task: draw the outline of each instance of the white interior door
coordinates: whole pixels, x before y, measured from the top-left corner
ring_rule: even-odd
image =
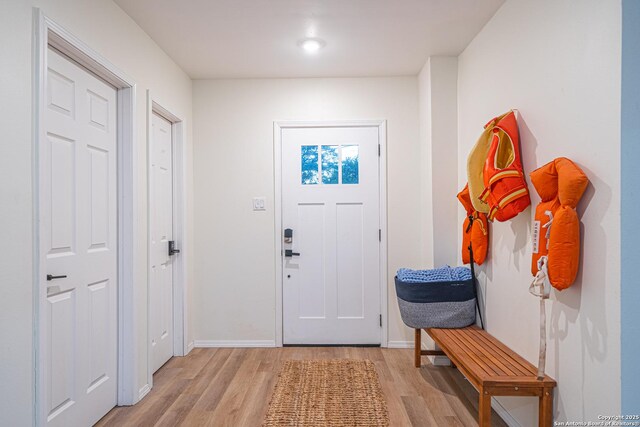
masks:
[[[282,229],[292,229],[293,235],[290,242],[285,238],[283,246],[283,344],[381,344],[380,314],[381,310],[379,239],[380,221],[378,127],[321,127],[317,128],[282,128]],[[294,253],[287,257],[287,250]]]
[[[117,333],[117,235],[116,90],[49,48],[44,123],[46,135],[39,148],[41,182],[45,183],[40,190],[40,235],[46,278],[42,278],[43,313],[46,338],[41,353],[47,426],[91,426],[116,405]]]
[[[169,243],[173,241],[173,214],[172,135],[172,124],[154,112],[152,116],[152,135],[150,143],[149,226],[149,241],[150,283],[149,289],[150,317],[150,344],[152,372],[156,371],[173,356],[173,265],[172,260],[174,256],[169,254]]]

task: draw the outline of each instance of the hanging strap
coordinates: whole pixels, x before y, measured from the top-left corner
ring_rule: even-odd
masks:
[[[478,314],[480,321],[481,328],[484,329],[484,324],[482,314],[480,308],[478,295],[478,282],[475,273],[472,244],[471,241],[468,248],[470,253],[470,267],[473,280],[474,284],[474,290],[476,302],[476,306]]]
[[[544,299],[548,298],[550,294],[551,286],[548,275],[547,267],[547,263],[548,259],[545,255],[539,258],[537,263],[538,271],[532,282],[529,287],[529,291],[532,295],[540,297]]]
[[[546,346],[547,342],[546,337],[546,313],[545,300],[549,298],[550,290],[551,286],[549,281],[547,269],[547,257],[543,256],[538,261],[538,272],[534,278],[529,288],[530,293],[540,298],[540,342],[539,349],[538,372],[537,378],[540,380],[544,379],[545,374],[546,356]]]
[[[546,352],[546,317],[545,298],[540,297],[540,344],[539,351],[538,372],[537,376],[538,380],[543,380],[545,376]]]
[[[469,233],[472,228],[473,223],[474,219],[475,219],[473,214],[470,214],[468,217],[469,222],[467,227],[465,231],[465,233]]]

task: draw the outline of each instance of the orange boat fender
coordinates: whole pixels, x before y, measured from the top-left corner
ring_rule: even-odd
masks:
[[[590,181],[580,168],[567,158],[560,157],[534,171],[530,175],[532,183],[542,200],[536,208],[533,226],[532,273],[535,277],[541,270],[541,265],[546,266],[548,279],[552,286],[560,290],[566,289],[574,282],[578,271],[580,252],[580,222],[576,211],[576,207]]]
[[[471,201],[468,185],[465,185],[464,189],[458,193],[457,198],[466,210],[467,216],[464,221],[462,231],[462,259],[464,264],[468,264],[471,262],[470,258],[469,245],[472,245],[474,262],[479,265],[483,264],[487,256],[489,245],[489,233],[487,217],[484,213],[476,211]]]

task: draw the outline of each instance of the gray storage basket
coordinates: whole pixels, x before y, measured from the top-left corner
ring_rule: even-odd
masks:
[[[476,299],[475,280],[453,281],[424,283],[402,282],[396,277],[395,282],[397,297],[402,320],[408,326],[415,329],[430,328],[461,328],[476,323]]]

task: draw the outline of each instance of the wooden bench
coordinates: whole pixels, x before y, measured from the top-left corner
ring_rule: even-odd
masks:
[[[421,350],[421,329],[415,329],[415,366],[421,367],[421,355],[446,355],[451,361],[479,392],[479,427],[490,426],[491,396],[539,396],[539,426],[547,427],[552,425],[553,411],[553,392],[557,382],[548,376],[541,380],[537,379],[537,368],[485,331],[474,325],[459,329],[425,329],[426,332],[442,350]]]

